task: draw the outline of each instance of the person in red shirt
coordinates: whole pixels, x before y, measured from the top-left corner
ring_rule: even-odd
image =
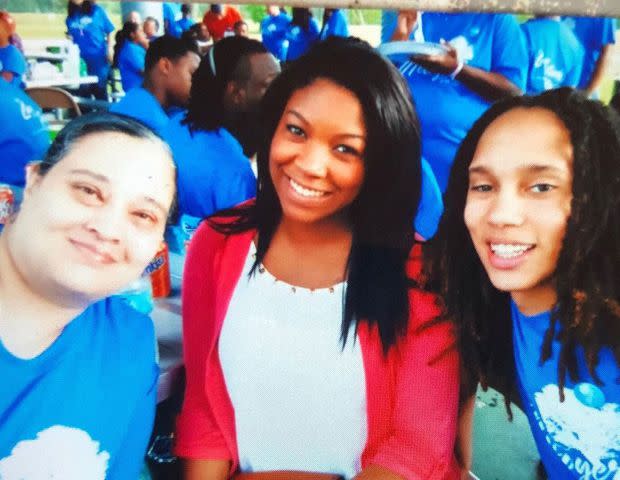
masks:
[[[231,36],[233,33],[234,25],[242,19],[241,15],[235,7],[228,5],[223,6],[220,4],[212,4],[209,10],[205,14],[203,18],[203,22],[207,28],[214,42],[219,40],[226,36],[226,32],[230,32]]]

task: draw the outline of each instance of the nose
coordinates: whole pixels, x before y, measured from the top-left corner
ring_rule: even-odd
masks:
[[[328,163],[329,150],[318,142],[313,141],[309,141],[304,149],[298,156],[296,162],[297,165],[302,172],[308,176],[321,178],[326,176]]]
[[[120,243],[124,226],[125,210],[118,205],[109,203],[93,209],[90,216],[85,223],[86,228],[91,232],[97,236],[100,240],[116,244]]]
[[[524,219],[524,203],[518,194],[508,189],[501,189],[495,196],[491,204],[488,218],[491,224],[499,227],[510,226],[517,226],[522,224]]]

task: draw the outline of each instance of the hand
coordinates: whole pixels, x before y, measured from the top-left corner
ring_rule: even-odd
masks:
[[[408,40],[416,24],[418,14],[416,10],[399,10],[395,29],[390,40],[393,41],[404,41]]]
[[[456,69],[459,64],[459,60],[457,50],[449,43],[443,40],[440,42],[446,48],[446,52],[442,54],[424,55],[413,55],[411,58],[412,61],[420,65],[431,73],[436,73],[446,75],[452,74]]]

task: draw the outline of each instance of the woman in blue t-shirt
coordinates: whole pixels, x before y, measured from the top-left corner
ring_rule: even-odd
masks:
[[[104,9],[91,0],[68,0],[66,26],[69,35],[80,50],[80,55],[87,67],[88,74],[98,76],[98,82],[91,91],[97,99],[107,99],[106,88],[110,65],[109,49],[110,51],[111,34],[114,30],[114,26],[110,20]]]
[[[443,296],[447,317],[453,320],[462,354],[463,396],[472,399],[479,381],[504,393],[507,403],[514,400],[526,413],[546,474],[551,479],[619,478],[620,472],[620,366],[620,162],[620,119],[613,111],[568,88],[562,88],[534,97],[516,97],[497,103],[475,123],[457,153],[445,198],[445,212],[428,255],[427,272],[434,288]]]
[[[146,51],[148,47],[148,41],[144,33],[141,25],[134,22],[126,22],[116,36],[116,43],[114,49],[114,54],[113,65],[119,69],[120,73],[123,90],[127,92],[131,89],[140,86],[143,80],[145,63]]]
[[[113,294],[140,276],[159,248],[175,195],[175,171],[169,148],[151,130],[132,120],[106,113],[78,117],[60,132],[41,163],[29,166],[21,208],[0,235],[0,374],[3,380],[0,398],[0,478],[72,478],[120,480],[138,478],[153,423],[157,384],[153,322]]]

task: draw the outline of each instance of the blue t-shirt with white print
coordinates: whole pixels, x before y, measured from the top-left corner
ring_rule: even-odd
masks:
[[[578,87],[582,89],[587,87],[591,78],[599,58],[602,47],[606,45],[615,43],[615,35],[617,24],[615,18],[599,17],[563,17],[563,21],[567,27],[571,29],[580,41],[584,49],[585,54],[581,77]]]
[[[0,398],[0,479],[62,478],[66,479],[113,480],[137,479],[142,466],[147,443],[152,429],[155,407],[158,369],[155,363],[155,341],[153,324],[150,318],[137,312],[118,297],[110,297],[91,305],[65,327],[61,334],[43,353],[32,359],[21,359],[10,353],[0,341],[0,374],[2,378],[2,394]]]
[[[461,82],[447,75],[435,74],[412,62],[406,62],[399,67],[409,85],[421,123],[423,155],[432,167],[441,190],[445,190],[454,156],[462,140],[474,122],[487,110],[491,103],[472,91]],[[527,55],[523,35],[514,15],[467,13],[425,13],[421,16],[424,41],[438,43],[443,39],[451,43],[459,53],[459,58],[468,65],[503,75],[520,89],[524,89],[527,70]]]
[[[319,40],[319,29],[318,24],[314,18],[310,18],[307,31],[298,26],[291,23],[288,27],[286,34],[286,38],[288,41],[288,47],[286,59],[288,61],[294,61],[307,52],[313,44]]]
[[[593,380],[588,371],[582,348],[577,348],[578,380],[574,383],[567,374],[564,390],[565,400],[560,403],[558,385],[558,361],[560,345],[557,340],[552,343],[552,357],[541,365],[539,361],[541,348],[545,332],[549,325],[550,311],[531,316],[523,315],[513,302],[512,307],[514,354],[519,388],[524,410],[527,416],[543,464],[550,480],[614,480],[620,478],[620,385],[618,381],[620,369],[610,349],[602,349],[596,371],[604,385],[599,385]]]
[[[267,15],[261,22],[261,31],[262,41],[265,46],[278,60],[283,61],[286,59],[287,45],[286,35],[287,29],[291,21],[291,19],[286,13],[282,12],[275,16]]]
[[[256,180],[249,159],[244,155],[242,146],[233,135],[224,128],[212,131],[198,130],[191,132],[188,125],[182,123],[185,113],[181,112],[171,118],[164,132],[164,138],[170,146],[177,169],[177,188],[180,213],[200,218],[206,217],[222,209],[230,208],[256,196]]]
[[[583,47],[572,31],[563,23],[558,20],[542,17],[532,19],[521,25],[525,37],[529,60],[529,67],[526,90],[527,94],[537,94],[547,90],[564,86],[575,87],[579,84],[583,65],[584,55]]]
[[[90,15],[78,13],[70,17],[66,17],[66,25],[74,43],[78,45],[81,57],[88,63],[93,60],[105,60],[107,53],[107,36],[114,30],[114,26],[104,9],[98,5],[94,4]]]
[[[22,89],[7,82],[0,78],[0,182],[20,187],[25,186],[25,167],[31,161],[42,160],[50,144],[49,130],[47,123],[43,118],[41,108]]]

